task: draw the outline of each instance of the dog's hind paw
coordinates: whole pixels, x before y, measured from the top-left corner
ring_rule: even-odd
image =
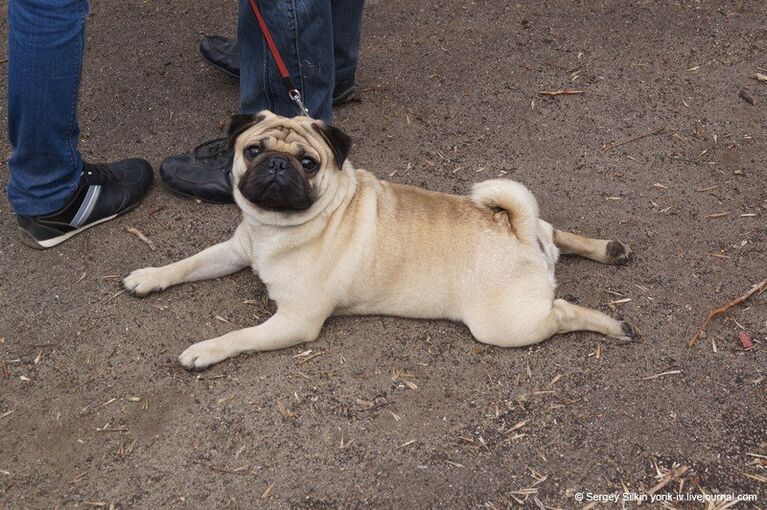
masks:
[[[616,338],[625,342],[632,342],[640,340],[640,335],[639,330],[626,321],[622,321],[620,324],[622,331],[624,335]]]
[[[607,263],[611,264],[620,265],[626,264],[632,259],[632,253],[630,247],[621,241],[613,240],[608,243],[606,247]]]

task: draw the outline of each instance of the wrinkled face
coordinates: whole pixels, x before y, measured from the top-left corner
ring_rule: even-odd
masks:
[[[318,200],[338,176],[350,145],[350,138],[337,129],[306,117],[286,118],[262,111],[257,116],[241,115],[234,116],[230,128],[230,143],[234,143],[233,183],[235,187],[235,197],[244,209],[249,206],[259,210],[288,214],[299,213],[308,209]]]

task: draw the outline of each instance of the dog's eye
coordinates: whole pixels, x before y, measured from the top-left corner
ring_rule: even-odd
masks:
[[[244,154],[247,159],[251,160],[258,156],[262,151],[261,147],[257,145],[248,145],[244,150]]]
[[[313,159],[309,157],[305,157],[301,159],[301,164],[304,169],[308,171],[313,171],[317,169],[317,162]]]

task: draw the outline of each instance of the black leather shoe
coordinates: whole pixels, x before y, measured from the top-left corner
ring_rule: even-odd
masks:
[[[110,220],[136,207],[151,185],[153,178],[153,171],[151,165],[143,159],[128,159],[108,164],[90,164],[85,162],[78,188],[73,196],[63,208],[53,213],[37,216],[16,215],[23,242],[36,249],[44,249],[52,247],[91,227]]]
[[[206,35],[200,40],[199,47],[200,55],[213,67],[235,78],[239,78],[240,70],[240,54],[238,40],[215,35]]]
[[[233,159],[233,149],[226,149],[227,138],[218,138],[203,143],[196,148],[192,152],[167,158],[161,163],[159,172],[164,184],[170,191],[187,197],[196,198],[209,203],[234,203],[230,178]]]
[[[344,80],[336,83],[333,94],[333,105],[336,106],[346,103],[352,100],[355,93],[356,93],[357,89],[356,83],[352,80]]]
[[[204,60],[217,69],[235,78],[239,78],[240,70],[240,53],[238,40],[216,35],[206,35],[200,40],[199,47],[199,51]],[[334,89],[333,98],[333,105],[337,106],[350,101],[357,89],[356,85],[353,79],[337,82]]]

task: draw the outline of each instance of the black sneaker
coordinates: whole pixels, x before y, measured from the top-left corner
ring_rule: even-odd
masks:
[[[346,103],[352,100],[357,90],[356,84],[354,80],[344,80],[336,83],[333,94],[333,105],[336,106]]]
[[[159,172],[164,184],[170,191],[183,196],[200,199],[205,202],[218,204],[234,202],[230,177],[233,160],[233,149],[227,147],[227,138],[218,138],[203,143],[189,153],[168,157],[161,163]]]
[[[216,35],[206,35],[200,40],[199,47],[199,51],[202,58],[212,66],[234,78],[239,78],[240,72],[240,51],[238,41],[234,39]],[[333,94],[333,105],[337,106],[348,102],[352,99],[357,87],[353,79],[351,80],[343,80],[336,83]]]
[[[110,220],[136,207],[151,185],[153,178],[153,171],[151,165],[143,159],[127,159],[108,164],[84,164],[79,187],[68,203],[60,210],[46,215],[34,216],[16,215],[23,242],[33,248],[44,249],[52,247],[93,226]]]

